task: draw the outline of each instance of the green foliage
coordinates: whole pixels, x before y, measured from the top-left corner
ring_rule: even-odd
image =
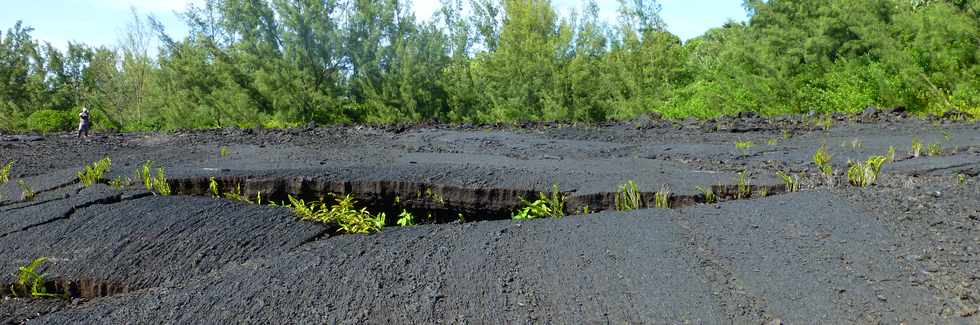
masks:
[[[399,214],[399,219],[397,220],[397,224],[402,227],[408,227],[416,225],[414,215],[407,211],[408,210],[403,210],[401,214]],[[465,220],[460,213],[460,220],[465,222]]]
[[[659,191],[655,192],[654,196],[655,200],[654,201],[654,205],[656,208],[669,209],[670,207],[670,198],[671,194],[670,189],[668,185],[663,185]]]
[[[213,176],[209,178],[209,191],[213,199],[214,198],[220,198],[221,196],[218,184],[216,180]]]
[[[888,162],[894,162],[896,157],[896,148],[893,146],[889,146],[887,154],[888,160]]]
[[[18,271],[15,277],[16,279],[10,288],[11,293],[16,296],[18,292],[28,292],[31,298],[56,298],[60,297],[59,295],[48,293],[45,284],[44,276],[39,272],[38,268],[48,260],[44,257],[40,257],[33,260],[25,266],[18,267]]]
[[[737,173],[736,182],[736,190],[735,199],[742,199],[750,197],[752,192],[750,182],[747,177],[747,173],[744,171]]]
[[[816,165],[822,174],[829,177],[833,175],[833,167],[831,164],[832,156],[827,149],[825,145],[821,145],[818,149],[813,156],[813,160]]]
[[[56,132],[61,131],[66,131],[70,129],[72,125],[72,118],[68,113],[60,111],[50,110],[38,110],[31,114],[27,119],[27,128],[33,131],[44,133]]]
[[[939,156],[943,155],[944,152],[942,143],[932,143],[928,145],[927,150],[927,155],[930,156]]]
[[[524,207],[518,210],[511,218],[521,220],[543,218],[560,218],[564,217],[565,201],[567,196],[562,193],[557,185],[553,185],[550,195],[539,191],[539,198],[531,203],[525,199],[521,198]]]
[[[849,167],[847,175],[849,183],[854,186],[865,187],[875,184],[879,173],[883,165],[887,160],[887,158],[883,156],[873,156],[862,162],[863,161],[852,162]]]
[[[153,161],[145,161],[136,171],[136,177],[142,181],[147,191],[149,191],[155,195],[166,196],[171,195],[171,189],[166,177],[165,170],[162,168],[157,168],[155,175],[153,172]]]
[[[980,44],[976,1],[813,1],[791,0],[744,2],[750,14],[746,22],[730,22],[685,41],[670,33],[661,18],[658,0],[621,1],[618,17],[607,22],[601,17],[597,1],[586,1],[575,15],[562,15],[549,0],[500,0],[446,1],[432,21],[419,21],[411,14],[410,1],[235,1],[205,0],[182,13],[189,28],[187,35],[164,34],[148,19],[134,13],[119,47],[91,47],[73,42],[63,49],[32,38],[33,29],[17,22],[0,39],[0,117],[0,129],[50,131],[70,129],[80,106],[91,107],[94,126],[126,130],[234,127],[294,127],[310,121],[321,123],[396,123],[435,120],[464,123],[545,120],[592,122],[629,119],[653,111],[670,118],[707,118],[752,111],[765,115],[814,112],[812,126],[829,130],[833,125],[832,112],[858,112],[868,106],[905,107],[917,114],[938,114],[953,109],[980,117],[980,61],[975,53]],[[161,39],[159,51],[149,45],[154,38]]]
[[[17,183],[18,186],[21,190],[21,196],[22,200],[27,201],[32,201],[36,198],[36,194],[33,190],[32,187],[23,180],[18,180]]]
[[[126,187],[132,186],[134,181],[130,178],[124,178],[120,176],[117,176],[117,177],[110,181],[109,186],[117,190],[121,190]]]
[[[740,151],[744,151],[751,148],[755,146],[755,145],[752,141],[748,141],[748,140],[743,141],[739,140],[741,141],[736,141],[736,148]]]
[[[236,184],[235,188],[230,192],[224,192],[224,198],[233,201],[248,204],[261,204],[261,193],[258,193],[257,200],[255,201],[251,200],[243,191],[240,184]],[[209,189],[213,197],[221,197],[219,196],[215,196],[218,190],[217,186],[217,182],[212,178],[209,185]]]
[[[701,192],[704,199],[704,203],[708,204],[717,203],[718,201],[717,195],[714,192],[713,188],[709,186],[699,186],[698,185],[697,190]]]
[[[302,220],[322,223],[328,225],[337,227],[339,232],[350,234],[369,234],[381,231],[385,225],[386,217],[384,213],[373,215],[364,208],[357,210],[355,207],[356,201],[352,195],[346,195],[335,199],[335,204],[328,208],[322,200],[308,203],[301,199],[297,199],[290,195],[288,198],[290,202],[289,208]]]
[[[957,175],[958,184],[961,186],[965,185],[966,183],[967,178],[966,174],[961,173]]]
[[[227,148],[225,147],[221,147],[219,151],[219,156],[222,158],[224,158],[228,156],[229,154],[229,152]]]
[[[6,184],[10,179],[10,173],[15,162],[16,161],[10,161],[3,165],[0,169],[0,185]]]
[[[781,171],[777,172],[777,174],[782,180],[785,186],[787,192],[798,192],[800,189],[800,180],[798,175],[790,175]]]
[[[639,209],[642,203],[641,196],[638,186],[633,180],[630,180],[625,183],[620,185],[615,198],[615,203],[617,211],[629,211]]]
[[[78,178],[83,185],[87,187],[90,187],[102,179],[105,172],[108,171],[111,166],[111,160],[108,156],[95,162],[90,165],[85,166],[83,170],[77,173]]]
[[[910,152],[909,153],[912,157],[916,158],[920,157],[922,153],[923,145],[921,141],[917,138],[913,138]]]

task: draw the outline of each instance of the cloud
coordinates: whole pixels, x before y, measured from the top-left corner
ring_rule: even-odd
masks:
[[[95,3],[104,7],[115,9],[127,9],[132,6],[141,12],[152,13],[166,13],[183,10],[187,8],[189,4],[202,4],[204,0],[94,0]]]

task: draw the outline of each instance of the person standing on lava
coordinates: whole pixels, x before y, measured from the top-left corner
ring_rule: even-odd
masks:
[[[83,107],[79,115],[80,120],[78,130],[78,138],[84,137],[88,137],[89,130],[91,126],[89,109],[87,107]]]

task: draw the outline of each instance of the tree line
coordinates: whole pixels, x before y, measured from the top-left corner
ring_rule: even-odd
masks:
[[[308,123],[413,123],[417,122],[488,123],[546,120],[590,123],[626,119],[654,111],[671,118],[708,118],[748,111],[769,115],[802,112],[856,112],[867,106],[900,107],[925,114],[955,109],[980,116],[980,0],[745,0],[749,18],[744,22],[731,21],[687,42],[668,32],[656,0],[620,0],[616,21],[601,20],[596,0],[585,0],[577,11],[562,16],[548,0],[442,0],[442,7],[430,20],[417,20],[406,0],[208,0],[179,14],[190,28],[188,35],[171,36],[155,18],[134,14],[119,47],[93,46],[71,42],[64,50],[30,36],[33,29],[19,22],[0,34],[0,129],[50,131],[72,128],[81,106],[92,108],[96,127],[125,131],[228,127],[285,127]]]

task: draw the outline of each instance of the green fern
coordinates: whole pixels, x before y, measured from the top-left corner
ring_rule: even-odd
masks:
[[[670,209],[670,198],[671,194],[669,185],[663,185],[660,190],[654,194],[655,202],[655,208]]]
[[[40,257],[33,260],[27,265],[18,267],[15,283],[11,284],[10,290],[12,294],[16,295],[18,291],[28,292],[31,298],[55,298],[60,297],[59,295],[48,293],[45,286],[45,280],[43,274],[38,272],[38,268],[48,260],[44,257]]]
[[[6,184],[6,183],[10,181],[10,173],[15,162],[16,161],[10,161],[4,165],[0,169],[0,185]]]
[[[105,172],[108,171],[111,166],[111,160],[108,156],[89,165],[85,166],[83,170],[78,172],[77,175],[80,182],[86,187],[90,187],[100,180],[101,180]]]
[[[630,180],[619,186],[615,199],[615,206],[618,211],[629,211],[639,209],[642,203],[641,198],[641,194],[639,191],[637,183],[632,180]]]

